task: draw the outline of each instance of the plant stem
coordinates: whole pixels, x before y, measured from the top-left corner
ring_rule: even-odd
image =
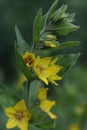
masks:
[[[28,80],[27,91],[27,105],[29,108],[29,93],[31,80]]]

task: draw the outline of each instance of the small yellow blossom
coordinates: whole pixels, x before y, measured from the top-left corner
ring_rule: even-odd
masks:
[[[38,94],[37,97],[40,102],[40,106],[38,107],[40,107],[42,111],[46,112],[50,117],[52,119],[56,119],[58,117],[55,115],[51,112],[50,111],[51,108],[56,104],[55,101],[51,101],[46,99],[47,98],[47,94],[48,88],[41,88],[38,90]]]
[[[44,46],[51,47],[51,48],[56,47],[56,43],[52,41],[45,41],[44,44]]]
[[[26,52],[23,56],[24,61],[28,67],[30,67],[34,64],[35,60],[35,55],[32,53]]]
[[[47,36],[46,34],[46,39],[49,40],[56,40],[57,39],[55,35],[49,34]]]
[[[80,128],[78,124],[71,124],[68,128],[68,130],[80,130]]]
[[[25,104],[24,100],[19,101],[14,107],[9,107],[5,109],[5,113],[9,118],[7,122],[6,127],[6,128],[10,129],[8,128],[13,128],[17,126],[22,130],[28,130],[28,121],[30,120],[31,116],[31,115],[28,110]]]
[[[40,58],[39,56],[38,56],[35,61],[34,64],[34,71],[39,78],[40,79],[47,85],[48,85],[48,81],[52,83],[57,85],[55,82],[55,80],[59,80],[63,79],[59,76],[57,74],[60,70],[62,67],[58,65],[55,65],[55,63],[57,60],[57,58],[56,58],[52,61],[51,62],[51,57]]]
[[[50,117],[52,119],[56,119],[58,117],[51,112],[50,111],[51,108],[55,105],[55,101],[51,101],[46,99],[44,100],[42,100],[40,106],[40,107],[42,110],[43,111],[47,113]]]
[[[47,95],[48,88],[40,88],[38,91],[38,100],[40,100],[41,101],[46,99]]]

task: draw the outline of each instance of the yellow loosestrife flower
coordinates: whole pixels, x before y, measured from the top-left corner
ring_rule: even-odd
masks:
[[[14,107],[9,107],[5,109],[5,112],[6,114],[9,118],[7,122],[6,127],[6,128],[10,129],[8,128],[13,128],[17,126],[22,130],[28,130],[28,121],[30,120],[31,116],[31,115],[28,110],[25,104],[24,100],[19,101]]]
[[[60,80],[63,78],[58,75],[57,74],[60,70],[62,67],[58,65],[55,65],[55,63],[57,60],[57,58],[55,58],[55,59],[51,61],[51,57],[40,58],[39,56],[38,56],[35,61],[34,64],[34,70],[36,74],[39,78],[40,79],[47,85],[48,85],[48,81],[56,85],[58,84],[54,81],[56,80]]]
[[[24,61],[28,67],[31,67],[34,63],[35,59],[35,55],[32,53],[26,52],[23,56]]]
[[[56,119],[58,117],[51,112],[50,111],[51,108],[56,104],[55,101],[51,101],[46,99],[47,95],[48,88],[41,88],[38,90],[38,94],[37,97],[40,102],[40,106],[38,107],[40,107],[42,111],[46,112],[50,117],[52,119]]]

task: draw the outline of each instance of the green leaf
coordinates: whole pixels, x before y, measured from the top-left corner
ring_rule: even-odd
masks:
[[[15,28],[15,31],[17,40],[17,44],[20,52],[21,54],[25,54],[23,53],[30,50],[29,47],[29,46],[23,38],[16,24]]]
[[[68,14],[68,15],[65,20],[68,22],[73,22],[74,21],[75,13],[71,13],[73,14]]]
[[[38,9],[40,10],[38,11],[34,21],[33,32],[33,41],[35,45],[39,40],[40,38],[41,27],[42,13],[42,9]]]
[[[48,16],[48,20],[52,14],[52,12],[53,14],[58,4],[59,0],[55,0],[55,1],[50,8],[47,14],[48,14],[47,18]]]
[[[33,80],[35,81],[31,82],[30,86],[29,95],[29,106],[32,106],[36,104],[37,102],[36,103],[37,99],[37,91],[40,86],[40,81],[38,80]]]
[[[75,64],[77,61],[80,55],[80,53],[76,53],[78,54],[73,54],[59,55],[58,58],[58,65],[60,65],[64,68],[62,68],[59,75],[63,76],[64,74],[70,70],[73,65],[75,65]]]
[[[49,21],[52,14],[55,10],[57,5],[58,5],[58,0],[55,0],[55,1],[50,8],[46,14],[42,17],[41,22],[41,30],[42,28],[41,34],[42,34],[45,28],[44,28],[46,25],[47,21]]]
[[[54,22],[58,22],[58,20],[63,19],[67,17],[68,13],[65,13],[67,9],[67,5],[62,5],[58,10],[53,13],[51,17]]]
[[[54,120],[52,120],[48,121],[46,123],[46,121],[38,125],[37,126],[37,127],[45,129],[48,129],[55,128],[55,124]]]
[[[31,74],[28,67],[26,65],[21,54],[20,53],[17,47],[15,49],[16,53],[19,66],[21,70],[28,79],[31,77]]]
[[[59,24],[58,23],[57,28],[52,29],[55,30],[56,30],[57,33],[61,35],[66,35],[71,32],[73,31],[77,31],[75,30],[79,29],[79,26],[77,26],[71,23],[65,22],[63,22]]]
[[[50,119],[50,117],[46,114],[48,113],[46,113],[39,108],[41,107],[37,107],[37,109],[36,107],[32,114],[32,119],[31,120],[34,125],[35,123],[35,127],[36,126],[39,128],[47,129],[48,127],[48,129],[56,127],[55,126],[55,120]]]
[[[14,91],[12,87],[11,88],[2,84],[0,84],[0,106],[3,108],[14,105],[19,99],[18,95],[15,93],[15,89]]]

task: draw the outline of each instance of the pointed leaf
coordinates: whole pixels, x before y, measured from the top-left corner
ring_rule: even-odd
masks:
[[[48,19],[52,14],[52,12],[53,14],[58,4],[59,0],[55,0],[55,1],[50,8],[48,12]]]
[[[28,50],[29,52],[29,49],[30,51],[29,46],[23,38],[16,24],[15,29],[15,31],[17,40],[17,44],[20,52],[22,54]]]
[[[38,11],[36,16],[35,19],[33,29],[33,41],[35,45],[38,41],[39,41],[41,29],[41,25],[42,13],[42,9],[38,9],[40,10]]]
[[[62,35],[66,35],[71,32],[73,31],[77,31],[75,30],[79,29],[79,26],[77,26],[71,23],[65,22],[63,22],[57,25],[59,27],[55,28],[55,29],[58,34]]]
[[[66,12],[68,6],[66,5],[62,5],[58,10],[53,13],[51,17],[54,22],[58,22],[58,20],[66,18],[68,14]]]
[[[76,53],[78,54],[69,54],[57,56],[59,57],[58,60],[58,65],[61,65],[63,67],[60,72],[61,77],[62,76],[67,72],[69,71],[71,67],[75,64],[78,59],[80,55],[80,53]]]
[[[50,118],[47,113],[41,110],[40,107],[39,107],[35,108],[35,109],[32,114],[32,119],[31,119],[35,125],[36,126],[39,128],[48,129],[56,127],[55,126],[55,120],[50,119]]]
[[[19,66],[21,70],[27,78],[30,78],[31,76],[31,74],[28,67],[26,65],[24,61],[22,56],[17,48],[17,46],[15,49],[16,53]]]
[[[53,120],[49,120],[51,121],[44,122],[36,126],[40,128],[47,129],[55,128],[55,121]]]

